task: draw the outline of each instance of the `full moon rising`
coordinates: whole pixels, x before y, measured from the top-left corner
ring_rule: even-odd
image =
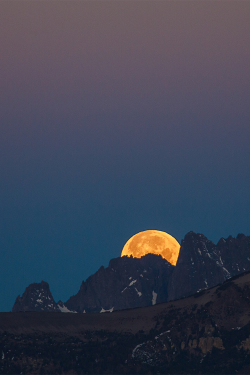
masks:
[[[177,262],[179,254],[180,249],[180,245],[175,238],[168,234],[164,232],[155,230],[147,230],[136,234],[129,239],[124,246],[122,251],[121,256],[132,256],[136,258],[140,258],[145,255],[149,253],[153,254],[160,255],[170,263],[175,266]]]

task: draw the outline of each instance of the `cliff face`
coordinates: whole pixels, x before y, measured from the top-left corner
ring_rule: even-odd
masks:
[[[203,235],[189,232],[182,241],[177,265],[173,266],[159,256],[149,254],[141,258],[123,257],[112,259],[107,268],[102,267],[93,275],[83,282],[77,294],[73,296],[64,304],[60,301],[56,305],[51,294],[47,283],[31,284],[26,290],[22,297],[18,296],[12,311],[22,311],[26,310],[37,311],[88,312],[103,312],[138,307],[142,307],[185,297],[194,293],[221,283],[231,277],[250,270],[250,237],[241,234],[234,238],[230,235],[227,239],[221,238],[216,246]]]
[[[173,272],[170,282],[169,281],[168,296],[169,300],[172,300],[184,297],[203,289],[222,283],[226,278],[231,276],[226,269],[223,269],[223,263],[218,254],[217,247],[202,234],[197,234],[193,232],[189,232],[181,243],[181,248],[177,264]]]
[[[227,239],[221,238],[218,243],[216,247],[219,255],[222,260],[223,265],[228,272],[230,276],[226,278],[228,278],[250,270],[250,236],[246,236],[243,234],[239,234],[235,239],[230,235]]]

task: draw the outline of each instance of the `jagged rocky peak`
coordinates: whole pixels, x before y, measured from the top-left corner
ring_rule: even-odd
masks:
[[[223,262],[223,267],[227,269],[230,275],[229,277],[242,273],[250,269],[250,237],[240,233],[235,239],[230,235],[227,239],[221,238],[217,245],[217,250]]]
[[[223,268],[215,245],[200,233],[188,232],[182,241],[178,260],[169,284],[168,291],[168,299],[175,299],[182,298],[198,291],[218,284],[224,281],[225,277],[224,273],[227,272]]]
[[[22,296],[19,295],[16,299],[15,303],[12,309],[12,312],[27,311],[60,311],[50,291],[48,282],[42,281],[39,283],[34,283],[29,285],[25,290]]]
[[[140,307],[166,301],[167,297],[167,291],[168,283],[174,267],[159,255],[148,254],[141,258],[125,257],[114,258],[110,262],[107,268],[101,267],[94,275],[90,276],[87,280],[82,282],[79,292],[68,300],[64,305],[70,310],[74,310],[78,312],[99,312],[110,311],[129,308]]]
[[[179,258],[177,263],[189,262],[191,264],[203,262],[204,261],[203,257],[212,259],[216,261],[219,261],[218,253],[215,244],[202,234],[193,232],[189,232],[189,233],[185,235],[184,239],[181,243],[181,248]]]
[[[98,271],[82,282],[80,289],[77,294],[71,297],[64,304],[60,301],[56,304],[51,294],[47,283],[31,284],[26,290],[22,297],[18,296],[12,311],[39,311],[84,312],[110,312],[123,309],[148,306],[185,297],[202,290],[219,284],[233,276],[250,270],[250,237],[240,233],[235,239],[230,235],[227,239],[221,238],[217,245],[216,245],[202,234],[193,232],[188,232],[182,241],[178,261],[174,267],[159,255],[148,254],[141,258],[126,257],[120,257],[110,260],[108,267],[100,267]]]
[[[201,248],[203,248],[200,250],[204,250],[206,251],[215,247],[215,246],[212,241],[208,240],[207,237],[200,233],[196,233],[192,231],[191,231],[187,233],[181,243],[181,245],[191,245],[194,249]]]

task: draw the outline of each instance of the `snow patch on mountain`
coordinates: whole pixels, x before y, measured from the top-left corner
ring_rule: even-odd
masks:
[[[136,289],[138,288],[135,288],[136,291],[139,296],[139,297],[143,294]]]
[[[102,308],[100,312],[101,313],[109,312],[113,312],[114,308],[115,307],[110,308],[112,309],[106,310]]]
[[[138,279],[131,281],[129,285],[130,286],[131,286],[138,281],[136,280]]]
[[[158,294],[153,291],[152,292],[152,305],[155,305],[156,303],[157,295]]]
[[[59,310],[64,313],[77,313],[76,311],[72,311],[67,308],[60,300],[57,305]]]

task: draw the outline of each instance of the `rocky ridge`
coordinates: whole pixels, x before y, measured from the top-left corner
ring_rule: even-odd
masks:
[[[68,309],[80,312],[101,312],[118,310],[143,306],[153,305],[157,303],[166,301],[168,293],[168,283],[174,270],[173,266],[160,256],[148,254],[140,259],[136,258],[126,257],[112,259],[107,268],[102,267],[93,275],[88,278],[85,282],[83,281],[79,291],[76,295],[71,297],[65,304]]]
[[[123,309],[147,306],[185,297],[194,293],[221,283],[233,276],[250,270],[250,236],[239,234],[235,239],[230,235],[227,239],[221,238],[216,246],[203,235],[189,232],[182,241],[178,261],[175,267],[159,256],[149,254],[139,259],[130,257],[121,257],[110,260],[108,268],[102,267],[93,275],[83,282],[77,294],[71,297],[64,304],[60,301],[56,304],[56,308],[41,303],[36,306],[28,301],[28,296],[26,292],[22,297],[18,296],[12,311],[24,311],[28,309],[32,311],[52,311],[73,312],[110,312]]]

